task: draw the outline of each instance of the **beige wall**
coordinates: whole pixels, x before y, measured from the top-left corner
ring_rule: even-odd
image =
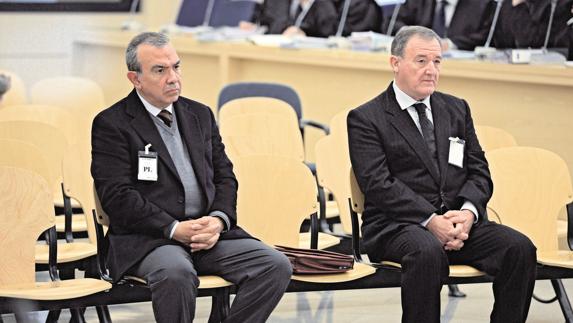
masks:
[[[72,42],[77,32],[83,30],[96,28],[100,29],[119,30],[123,22],[132,19],[144,25],[147,30],[158,30],[161,26],[174,21],[180,4],[180,0],[142,0],[142,11],[132,17],[125,13],[19,13],[0,13],[0,70],[10,70],[20,75],[28,87],[40,79],[54,75],[71,75],[72,71],[71,64]],[[94,62],[94,64],[105,64],[105,62]]]

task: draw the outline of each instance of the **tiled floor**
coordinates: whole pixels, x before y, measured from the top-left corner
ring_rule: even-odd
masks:
[[[339,323],[354,322],[359,323],[400,322],[401,313],[400,302],[400,290],[396,288],[377,289],[346,291],[295,293],[286,294],[268,321],[272,323]],[[468,296],[462,299],[448,298],[446,287],[442,292],[442,322],[461,323],[488,322],[493,300],[491,289],[491,284],[460,285],[460,287]],[[113,322],[132,322],[145,323],[154,321],[150,303],[141,303],[137,304],[110,306]],[[564,320],[558,303],[544,304],[532,301],[528,322],[533,323],[550,323],[563,322]],[[211,301],[207,298],[199,298],[195,322],[207,322]],[[548,299],[554,295],[550,283],[546,281],[538,281],[534,293]],[[86,322],[97,322],[97,317],[93,309],[88,309],[86,313]],[[46,313],[36,313],[33,322],[44,322]],[[564,281],[566,287],[573,296],[573,281]],[[3,315],[5,323],[15,322],[13,316]],[[67,322],[70,314],[63,312],[60,322]]]

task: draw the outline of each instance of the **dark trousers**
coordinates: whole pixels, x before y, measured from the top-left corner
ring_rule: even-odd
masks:
[[[491,321],[500,323],[525,322],[528,313],[536,276],[536,248],[526,236],[508,227],[487,221],[474,225],[462,249],[458,251],[445,251],[442,245],[430,231],[419,225],[408,226],[397,232],[381,246],[383,259],[399,262],[402,266],[401,296],[403,313],[402,322],[440,322],[440,290],[449,274],[449,265],[463,264],[472,266],[494,277],[493,288],[495,303],[490,317]]]
[[[281,253],[254,239],[221,240],[210,250],[191,253],[187,249],[180,246],[170,245],[158,247],[146,256],[132,273],[146,279],[151,290],[154,315],[157,323],[184,323],[192,322],[194,318],[198,281],[197,275],[218,275],[238,286],[236,295],[226,322],[265,322],[280,300],[290,281],[291,266],[287,258]]]

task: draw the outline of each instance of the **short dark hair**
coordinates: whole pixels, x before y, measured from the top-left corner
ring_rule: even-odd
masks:
[[[158,48],[162,48],[169,43],[169,39],[167,35],[161,33],[153,32],[145,32],[139,34],[132,39],[128,45],[126,52],[126,61],[127,67],[129,71],[141,72],[141,65],[137,58],[137,49],[139,45],[144,44],[148,44]]]
[[[431,29],[421,26],[405,26],[400,29],[396,35],[391,45],[391,54],[395,56],[403,57],[404,51],[407,44],[410,39],[414,36],[418,36],[426,40],[436,39],[440,44],[441,40],[440,37]]]

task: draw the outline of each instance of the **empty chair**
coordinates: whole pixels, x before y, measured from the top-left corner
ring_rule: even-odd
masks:
[[[89,79],[80,77],[64,76],[43,79],[34,84],[30,91],[30,101],[34,104],[58,106],[67,110],[75,116],[76,124],[80,135],[89,141],[91,128],[91,122],[97,113],[107,107],[105,101],[104,95],[100,85]]]
[[[218,111],[230,101],[242,98],[251,97],[264,97],[277,99],[285,102],[296,112],[299,128],[304,140],[304,131],[307,126],[319,129],[327,135],[329,131],[328,126],[316,121],[305,119],[303,117],[302,103],[298,94],[292,87],[284,84],[265,82],[239,82],[226,85],[220,92],[218,100]],[[314,173],[315,169],[314,163],[307,163]]]
[[[306,217],[317,212],[317,203],[316,199],[317,191],[315,180],[309,169],[297,159],[266,155],[252,155],[239,157],[234,163],[234,167],[239,183],[237,206],[238,224],[249,232],[269,245],[280,245],[294,247],[299,247],[299,238],[298,233],[300,225]],[[293,275],[294,280],[314,282],[337,282],[353,280],[375,273],[374,267],[356,263],[353,270],[342,274],[322,275]]]
[[[226,103],[220,112],[219,118],[222,138],[226,148],[226,152],[233,161],[243,156],[254,155],[272,155],[295,159],[303,162],[304,152],[302,138],[297,126],[296,116],[293,110],[284,102],[273,98],[242,98]],[[340,239],[330,235],[318,233],[318,243],[320,250],[338,244]],[[312,238],[310,233],[300,233],[300,246],[310,246]]]
[[[490,126],[480,125],[476,125],[475,128],[478,139],[483,150],[486,152],[496,149],[501,148],[517,146],[517,142],[512,134],[500,128]]]
[[[13,105],[25,104],[27,101],[26,87],[22,79],[16,74],[10,71],[0,70],[0,74],[10,77],[10,88],[7,93],[3,96],[3,100],[0,103],[0,110],[5,107]]]
[[[66,280],[55,282],[35,282],[35,251],[37,238],[43,232],[53,227],[55,223],[51,193],[48,183],[40,176],[26,170],[9,167],[0,166],[0,232],[0,250],[2,250],[2,266],[0,266],[0,297],[11,298],[14,311],[18,311],[18,305],[29,310],[34,310],[35,302],[67,300],[84,296],[111,289],[111,284],[102,280],[90,278]],[[58,280],[55,258],[55,231],[51,229],[50,247],[54,252],[49,263],[50,273],[53,280]],[[22,300],[34,300],[23,304]],[[76,309],[75,316],[80,313]],[[62,301],[62,307],[66,307]]]
[[[500,219],[503,224],[511,227],[521,232],[531,239],[537,248],[537,261],[541,265],[573,269],[573,238],[571,232],[567,235],[570,250],[558,250],[558,235],[555,223],[562,208],[567,207],[569,222],[573,216],[573,190],[570,173],[566,163],[561,157],[554,153],[540,148],[518,146],[494,150],[486,153],[495,187],[489,206]],[[560,279],[552,279],[551,282],[557,296],[553,300],[558,299],[568,322],[570,318],[571,308],[566,292]]]

